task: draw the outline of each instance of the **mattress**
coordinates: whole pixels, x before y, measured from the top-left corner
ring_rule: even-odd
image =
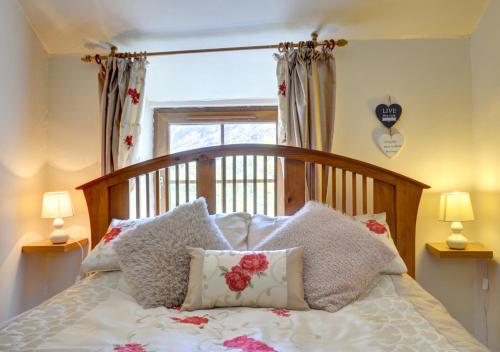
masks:
[[[127,352],[158,351],[261,351],[265,352],[282,351],[488,351],[477,341],[456,321],[449,315],[442,305],[407,275],[382,275],[375,281],[370,289],[353,303],[334,313],[316,310],[304,311],[291,311],[276,309],[239,308],[204,310],[188,312],[165,308],[143,309],[132,298],[121,272],[95,273],[37,307],[21,315],[0,331],[0,351],[112,351]]]

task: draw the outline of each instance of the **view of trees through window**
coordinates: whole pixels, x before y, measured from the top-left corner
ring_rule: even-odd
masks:
[[[169,130],[170,139],[169,152],[174,153],[186,150],[225,144],[254,143],[276,144],[276,123],[225,123],[211,124],[170,124],[170,132]]]

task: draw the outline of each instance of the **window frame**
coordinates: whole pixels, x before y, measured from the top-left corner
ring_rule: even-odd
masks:
[[[153,149],[154,157],[157,157],[169,154],[170,132],[170,124],[218,124],[222,125],[221,132],[221,137],[222,145],[224,145],[223,135],[224,131],[223,127],[225,123],[229,124],[238,123],[275,123],[277,133],[277,123],[278,107],[274,105],[261,105],[257,106],[216,106],[194,107],[178,107],[158,108],[154,109]]]

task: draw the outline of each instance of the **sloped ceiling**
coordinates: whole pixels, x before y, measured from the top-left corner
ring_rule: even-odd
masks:
[[[280,41],[307,40],[313,30],[320,29],[320,38],[371,39],[396,39],[468,36],[473,32],[484,10],[487,0],[244,0],[85,0],[19,0],[25,14],[48,52],[52,54],[77,53],[101,51],[95,44],[101,42],[113,42],[121,49],[138,50],[178,49],[238,45],[273,44]]]

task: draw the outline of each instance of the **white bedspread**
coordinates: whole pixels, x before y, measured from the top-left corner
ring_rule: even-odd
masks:
[[[129,294],[120,271],[93,275],[41,305],[22,315],[0,332],[0,351],[113,351],[126,352],[155,351],[390,351],[487,351],[484,347],[471,337],[455,320],[451,318],[440,304],[407,276],[381,276],[359,300],[335,313],[314,310],[306,312],[247,308],[215,309],[192,312],[181,312],[175,309],[158,308],[145,310],[140,307]]]

